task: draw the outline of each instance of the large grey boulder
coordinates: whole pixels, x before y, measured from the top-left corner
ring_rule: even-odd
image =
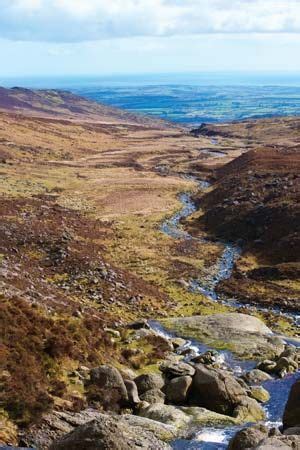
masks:
[[[142,426],[133,426],[118,419],[117,417],[104,416],[100,419],[94,420],[78,427],[70,433],[57,440],[50,446],[50,450],[132,450],[149,449],[153,450],[162,449],[170,449],[170,446],[157,438],[151,431],[144,430]]]
[[[170,380],[165,389],[166,397],[168,403],[182,405],[186,402],[189,390],[192,384],[193,380],[191,376],[181,376]]]
[[[284,342],[279,338],[273,335],[270,329],[260,320],[254,316],[238,313],[224,313],[207,316],[198,316],[179,318],[172,318],[162,321],[166,327],[176,331],[182,335],[196,338],[201,341],[216,348],[222,348],[226,347],[238,355],[245,358],[263,359],[272,358],[279,355],[284,349]]]
[[[227,372],[221,370],[208,368],[202,364],[199,364],[195,366],[196,371],[193,380],[192,386],[189,395],[189,402],[191,405],[200,406],[219,413],[227,415],[232,415],[236,407],[241,402],[242,398],[246,396],[246,392],[234,377]]]
[[[300,426],[300,377],[293,385],[290,391],[289,397],[286,405],[283,417],[283,429]]]
[[[134,380],[136,384],[138,391],[139,394],[141,395],[150,390],[155,389],[159,390],[163,388],[165,381],[163,375],[159,373],[149,373],[147,374],[143,374],[139,376]]]

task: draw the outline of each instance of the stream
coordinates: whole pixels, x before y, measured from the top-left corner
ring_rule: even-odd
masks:
[[[220,296],[216,291],[216,287],[221,280],[229,278],[232,272],[235,262],[241,253],[241,249],[238,245],[222,242],[224,250],[214,269],[214,275],[205,280],[195,279],[188,280],[188,290],[201,293],[210,299],[234,307],[246,306],[251,310],[270,311],[270,309],[242,304],[236,299]],[[190,440],[178,439],[172,443],[172,449],[177,450],[190,450],[194,449],[209,450],[222,450],[227,448],[230,439],[242,426],[230,426],[225,428],[205,427],[199,429]],[[270,392],[270,400],[264,406],[267,418],[266,425],[273,426],[280,426],[285,405],[291,386],[299,376],[299,371],[282,379],[273,379],[261,384]],[[196,238],[191,235],[181,227],[180,222],[182,218],[186,218],[198,210],[189,193],[183,193],[178,197],[183,206],[181,210],[165,221],[161,226],[161,231],[174,239],[196,240],[204,243],[206,239]],[[219,352],[219,362],[231,369],[236,375],[240,375],[245,371],[250,370],[256,366],[256,361],[247,361],[239,359],[229,351],[225,350]],[[193,352],[193,356],[198,355],[212,348],[198,341],[187,336],[179,336],[188,339],[184,347],[189,349]],[[169,339],[179,335],[168,331],[160,324],[155,321],[148,322],[156,332]],[[275,314],[287,316],[293,320],[298,326],[300,323],[300,316],[292,313],[283,313],[278,309],[272,309]],[[200,189],[204,190],[211,186],[208,182],[197,180],[193,177],[186,177],[197,181]],[[286,338],[285,342],[300,346],[299,342]]]

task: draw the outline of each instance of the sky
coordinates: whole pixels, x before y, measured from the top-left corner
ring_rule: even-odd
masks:
[[[98,75],[173,72],[232,71],[281,71],[300,72],[300,0],[0,0],[0,76],[39,76]]]

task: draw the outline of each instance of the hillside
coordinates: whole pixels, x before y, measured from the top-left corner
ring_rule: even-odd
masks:
[[[200,221],[206,229],[223,239],[241,243],[244,250],[242,258],[238,262],[232,277],[220,285],[219,289],[238,298],[243,302],[254,302],[268,305],[270,304],[297,311],[300,307],[299,299],[300,257],[300,147],[293,146],[284,148],[263,148],[249,151],[218,170],[215,176],[217,180],[215,189],[198,201],[205,212]]]
[[[113,394],[101,395],[87,384],[92,369],[102,364],[108,364],[118,368],[124,379],[132,379],[141,374],[158,372],[159,364],[167,358],[179,358],[174,352],[178,345],[149,329],[144,320],[232,312],[236,309],[214,301],[202,293],[190,291],[189,280],[213,277],[224,249],[217,236],[227,239],[243,239],[244,253],[229,280],[218,288],[249,300],[279,303],[279,294],[291,309],[297,306],[299,263],[299,161],[295,136],[284,121],[272,122],[272,130],[280,135],[286,146],[276,149],[259,146],[257,133],[252,140],[243,138],[244,125],[233,124],[234,133],[221,136],[219,130],[224,126],[216,127],[213,135],[198,135],[163,122],[117,110],[59,91],[32,91],[18,88],[0,91],[0,194],[1,198],[0,251],[0,275],[1,295],[0,314],[1,344],[0,443],[46,449],[54,438],[71,429],[72,418],[77,412],[90,408],[118,411],[122,408]],[[185,226],[202,239],[187,239],[163,232],[162,225],[175,216],[176,227],[182,231],[178,213],[192,193],[203,210],[191,211]],[[257,313],[274,332],[296,335],[298,331],[291,320],[267,313]],[[205,193],[192,176],[214,183]],[[266,219],[283,224],[273,228]],[[252,286],[259,290],[260,296],[252,295]],[[261,130],[268,122],[257,123]]]
[[[166,123],[158,119],[154,119],[97,103],[75,95],[69,92],[60,90],[33,90],[17,87],[10,89],[0,87],[0,110],[9,111],[26,115],[42,117],[54,117],[72,121],[91,122],[113,124],[133,124],[137,126],[154,126],[158,128],[167,128]],[[169,123],[168,127],[173,126]]]

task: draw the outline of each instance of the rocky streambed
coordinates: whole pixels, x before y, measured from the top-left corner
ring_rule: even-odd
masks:
[[[167,320],[164,328],[159,324],[152,322],[152,327],[167,338],[177,336],[193,338],[185,344],[185,351],[190,359],[190,354],[196,355],[202,352],[225,344],[228,349],[218,354],[218,361],[222,360],[228,370],[247,378],[250,368],[257,365],[257,359],[270,352],[276,355],[275,360],[268,367],[266,361],[258,366],[277,377],[260,381],[269,394],[269,398],[264,407],[266,418],[266,423],[270,425],[280,425],[284,407],[288,397],[291,386],[300,377],[299,366],[289,367],[285,351],[289,355],[300,346],[299,342],[287,339],[281,340],[272,335],[272,331],[262,328],[248,328],[249,332],[243,326],[243,314],[231,315],[232,322],[236,321],[236,326],[231,326],[227,317],[223,327],[224,317],[218,316],[181,318]],[[214,276],[206,280],[192,279],[188,280],[188,288],[195,292],[199,292],[216,301],[238,308],[242,306],[236,299],[221,297],[216,291],[217,284],[222,280],[230,277],[235,262],[241,252],[239,245],[223,242],[224,250],[218,262],[218,269]],[[226,448],[230,439],[237,432],[237,425],[232,426],[205,427],[198,430],[192,440],[175,440],[172,447],[178,450],[185,449],[201,449],[205,450]],[[191,195],[184,193],[179,197],[183,205],[182,210],[162,224],[161,230],[172,238],[179,239],[196,239],[180,227],[180,220],[196,212],[196,206],[192,200]],[[300,316],[292,313],[283,313],[298,325]],[[200,189],[207,189],[210,185],[205,181],[198,181]],[[247,305],[252,310],[268,311],[264,308],[259,308]],[[279,347],[284,344],[288,347],[280,354]],[[271,311],[276,314],[282,315],[282,311],[276,310]]]

